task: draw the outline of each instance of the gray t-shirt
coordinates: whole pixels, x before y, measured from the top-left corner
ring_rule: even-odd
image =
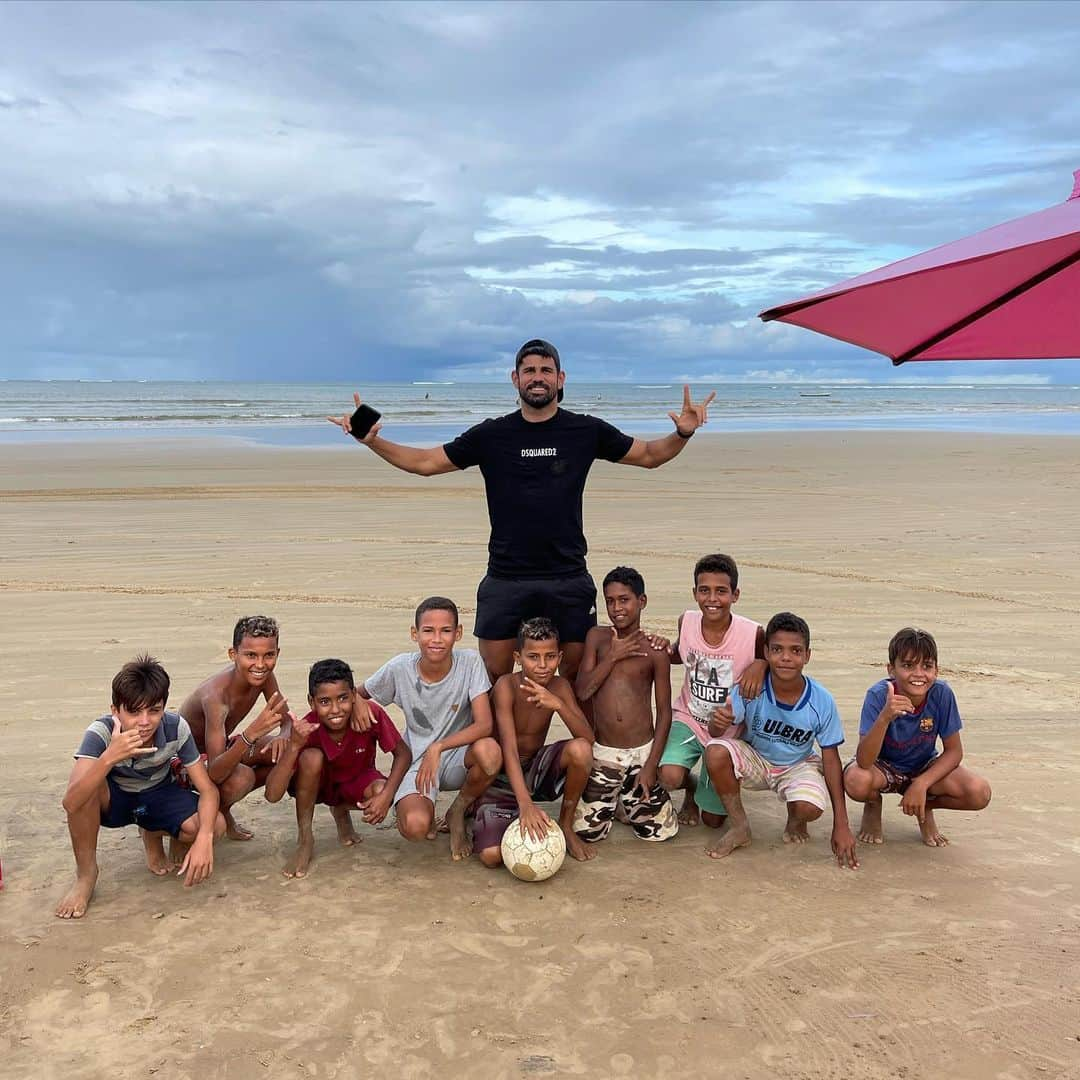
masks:
[[[123,760],[114,765],[108,775],[122,791],[136,793],[155,787],[172,779],[171,762],[177,756],[185,767],[200,761],[200,755],[187,722],[178,713],[166,712],[154,734],[154,753]],[[113,717],[105,716],[89,724],[75,758],[100,758],[110,744],[113,736]]]
[[[405,738],[416,761],[431,743],[463,729],[473,722],[471,703],[473,699],[489,691],[491,686],[483,660],[475,649],[462,649],[453,651],[451,669],[443,679],[436,683],[424,682],[418,671],[420,652],[400,654],[390,660],[363,682],[367,693],[383,706],[395,702],[403,711],[406,725]]]

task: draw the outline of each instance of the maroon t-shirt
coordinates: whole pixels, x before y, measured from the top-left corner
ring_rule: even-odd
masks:
[[[382,707],[373,701],[369,701],[374,723],[366,732],[357,732],[348,726],[340,743],[334,741],[330,734],[321,724],[308,737],[306,748],[318,748],[325,755],[326,765],[323,775],[323,784],[330,783],[341,786],[365,772],[375,768],[376,747],[390,754],[402,739],[391,718]],[[312,711],[304,718],[307,723],[318,723],[316,713]]]

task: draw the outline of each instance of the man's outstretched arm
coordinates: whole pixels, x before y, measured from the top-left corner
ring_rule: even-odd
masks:
[[[381,423],[376,423],[361,441],[381,458],[402,471],[424,476],[437,475],[458,469],[447,456],[443,447],[416,448],[394,443],[379,437]],[[339,417],[328,416],[327,420],[338,426],[347,434],[351,434],[350,414]],[[361,403],[359,393],[354,393],[354,400],[358,408]]]
[[[667,436],[649,441],[634,439],[630,449],[619,463],[646,468],[655,468],[669,461],[681,452],[696,430],[707,421],[707,409],[717,394],[713,391],[699,404],[695,404],[691,398],[689,385],[684,385],[682,412],[678,414],[672,412],[668,414],[675,425],[675,430]]]

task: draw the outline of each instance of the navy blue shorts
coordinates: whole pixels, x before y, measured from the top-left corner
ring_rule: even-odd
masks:
[[[557,626],[562,643],[583,643],[589,630],[596,625],[596,586],[588,572],[564,578],[524,578],[512,580],[485,576],[478,587],[475,637],[486,640],[504,640],[516,638],[520,625],[524,620],[535,617],[547,617]]]
[[[108,828],[120,828],[134,824],[151,832],[164,831],[175,837],[179,835],[182,824],[198,811],[198,793],[182,787],[171,778],[155,787],[139,792],[128,792],[121,789],[109,776],[107,780],[110,796],[110,806],[101,816],[101,826]]]

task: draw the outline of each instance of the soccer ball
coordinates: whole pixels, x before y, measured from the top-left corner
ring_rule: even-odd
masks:
[[[501,844],[501,853],[504,864],[514,877],[526,881],[542,881],[552,877],[560,868],[566,855],[566,844],[562,831],[555,823],[551,823],[547,836],[538,842],[522,831],[520,819],[515,819],[504,834]]]

